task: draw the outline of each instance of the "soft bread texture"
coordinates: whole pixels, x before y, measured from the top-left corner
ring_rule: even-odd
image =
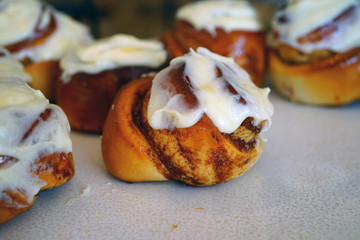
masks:
[[[266,63],[265,34],[262,32],[238,31],[226,32],[218,27],[216,30],[216,35],[213,36],[208,32],[204,30],[199,31],[194,28],[191,24],[184,21],[178,21],[178,22],[174,29],[166,33],[161,39],[168,50],[171,58],[181,56],[188,52],[190,48],[195,49],[199,47],[204,47],[217,54],[228,57],[232,57],[238,65],[246,70],[250,75],[254,83],[258,86],[262,85],[264,78]]]
[[[249,169],[258,160],[263,148],[263,142],[256,143],[255,137],[261,131],[261,126],[254,126],[249,118],[232,134],[225,134],[220,132],[205,114],[198,123],[189,128],[166,130],[168,129],[154,130],[147,124],[147,108],[152,81],[152,77],[146,77],[128,83],[119,91],[109,112],[105,125],[102,138],[102,153],[105,164],[110,173],[123,181],[132,182],[174,180],[178,180],[193,186],[207,186],[222,183],[237,177]]]
[[[39,90],[43,93],[45,97],[51,101],[55,101],[55,92],[57,79],[59,78],[60,72],[59,65],[59,61],[53,60],[48,61],[36,62],[24,65],[25,71],[32,77],[32,81],[29,85],[34,89]]]
[[[75,172],[72,152],[67,153],[61,152],[63,153],[55,153],[43,156],[39,156],[39,159],[27,170],[45,184],[40,190],[48,189],[56,187],[70,180],[74,176]],[[36,194],[31,201],[28,201],[28,197],[23,188],[14,190],[9,188],[2,193],[0,199],[0,225],[1,225],[20,214],[31,208],[37,198]],[[23,138],[25,140],[32,132],[35,128],[39,127],[38,125],[39,121],[46,121],[53,112],[49,108],[44,112],[39,117],[26,132]],[[0,157],[5,158],[7,157],[0,154]]]
[[[360,48],[349,51],[345,53],[340,53],[321,59],[305,63],[293,63],[283,60],[274,50],[269,53],[269,59],[270,73],[273,84],[280,94],[293,101],[307,104],[335,106],[347,104],[360,99]]]
[[[143,78],[125,85],[119,91],[109,112],[104,128],[102,138],[102,153],[105,164],[110,173],[120,179],[129,182],[156,181],[167,180],[158,170],[153,160],[156,159],[156,155],[139,128],[133,118],[133,109],[138,101],[140,96],[142,96],[151,88],[151,78]]]

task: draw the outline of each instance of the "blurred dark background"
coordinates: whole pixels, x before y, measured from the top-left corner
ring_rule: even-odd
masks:
[[[175,19],[175,12],[180,6],[197,0],[106,0],[45,0],[50,4],[59,10],[66,13],[76,19],[83,22],[89,26],[94,36],[97,38],[110,36],[117,33],[125,33],[134,35],[141,38],[155,38],[159,36],[174,25]],[[258,9],[262,18],[267,25],[275,9],[282,4],[285,0],[253,0],[252,2]]]

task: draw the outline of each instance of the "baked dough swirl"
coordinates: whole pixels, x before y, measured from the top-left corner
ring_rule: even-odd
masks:
[[[25,73],[20,63],[10,56],[0,57],[0,225],[31,208],[38,195],[40,190],[52,188],[60,185],[70,180],[74,174],[74,169],[72,153],[72,144],[69,135],[70,128],[65,115],[61,109],[57,106],[52,104],[45,98],[41,92],[31,89],[24,81],[31,77]]]
[[[102,138],[102,152],[104,161],[110,173],[122,180],[130,182],[173,180],[178,180],[192,186],[205,186],[223,183],[239,176],[255,164],[262,152],[264,139],[262,134],[270,127],[273,108],[267,97],[270,90],[257,88],[252,82],[248,74],[236,65],[232,59],[222,57],[203,48],[199,48],[197,52],[193,51],[183,57],[175,58],[169,67],[161,71],[155,77],[144,77],[128,83],[119,91],[109,112],[105,125]]]
[[[318,1],[302,0],[290,2],[277,12],[272,23],[272,30],[269,36],[269,42],[271,49],[269,56],[269,65],[271,77],[275,86],[280,93],[290,100],[307,104],[336,106],[350,103],[360,98],[360,31],[360,0],[328,1]]]
[[[14,55],[17,59],[23,63],[27,72],[31,75],[33,80],[31,84],[33,88],[41,90],[48,99],[54,100],[55,92],[55,84],[59,74],[58,61],[64,54],[76,46],[91,42],[92,38],[88,28],[84,25],[72,19],[66,15],[54,9],[50,6],[38,0],[2,0],[0,4],[0,46],[4,47]]]

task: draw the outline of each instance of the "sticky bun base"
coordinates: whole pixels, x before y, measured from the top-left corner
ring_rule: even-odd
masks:
[[[340,53],[324,58],[306,63],[293,63],[283,60],[273,49],[269,54],[269,62],[270,74],[273,84],[279,93],[292,101],[297,102],[314,105],[337,106],[347,104],[360,99],[360,48],[349,51],[345,53]]]
[[[105,164],[109,172],[117,178],[127,182],[159,181],[168,180],[178,180],[193,186],[205,186],[223,183],[239,176],[248,170],[258,160],[263,148],[263,142],[255,138],[261,130],[261,126],[254,126],[251,118],[246,119],[242,125],[232,134],[225,134],[220,132],[205,114],[199,122],[188,128],[167,130],[169,129],[156,130],[149,127],[147,119],[147,109],[152,79],[152,77],[138,79],[127,84],[120,90],[108,115],[105,125],[102,138],[102,153]]]

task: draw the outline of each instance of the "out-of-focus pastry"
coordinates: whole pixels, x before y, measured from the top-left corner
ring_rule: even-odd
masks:
[[[177,11],[176,16],[177,22],[175,28],[165,34],[162,39],[172,58],[177,57],[189,52],[190,48],[204,47],[215,53],[225,56],[234,58],[235,62],[249,73],[254,83],[258,86],[262,85],[266,66],[265,35],[263,29],[263,25],[260,20],[256,9],[247,1],[218,1],[201,1],[188,4],[182,7]]]
[[[272,23],[272,30],[269,36],[269,43],[272,49],[269,55],[269,67],[273,83],[279,92],[290,100],[307,104],[322,105],[343,105],[354,101],[360,98],[360,0],[321,0],[315,1],[305,0],[290,1],[276,13]]]
[[[268,98],[269,89],[261,89],[254,85],[247,73],[234,62],[232,58],[228,58],[212,53],[204,48],[198,48],[197,52],[192,51],[184,56],[173,59],[168,67],[159,72],[155,77],[151,76],[138,79],[127,84],[119,91],[109,112],[105,125],[102,138],[102,153],[105,164],[110,173],[119,179],[130,182],[173,180],[178,180],[194,186],[204,186],[222,183],[235,178],[242,174],[255,164],[263,150],[263,134],[270,126],[273,107]]]
[[[8,56],[0,57],[0,225],[31,208],[40,190],[52,188],[60,185],[70,180],[74,174],[74,169],[72,153],[72,144],[69,135],[70,128],[65,115],[61,109],[55,105],[49,103],[49,102],[39,90],[35,90],[29,87],[24,81],[29,80],[30,76],[26,74],[21,64],[13,58]]]
[[[142,40],[130,35],[119,34],[111,37],[99,40],[89,45],[80,47],[65,56],[61,61],[62,76],[58,82],[56,98],[57,102],[67,115],[72,128],[77,130],[97,132],[101,132],[108,112],[112,102],[119,88],[128,81],[138,78],[142,75],[157,71],[163,67],[168,62],[167,57],[167,52],[163,47],[162,43],[156,40]]]
[[[0,0],[0,46],[3,46],[25,65],[25,69],[32,77],[31,87],[41,90],[48,99],[54,100],[56,80],[59,73],[58,61],[65,53],[77,45],[90,42],[92,38],[91,37],[87,27],[80,23],[75,21],[66,15],[57,11],[43,2],[36,0]]]

